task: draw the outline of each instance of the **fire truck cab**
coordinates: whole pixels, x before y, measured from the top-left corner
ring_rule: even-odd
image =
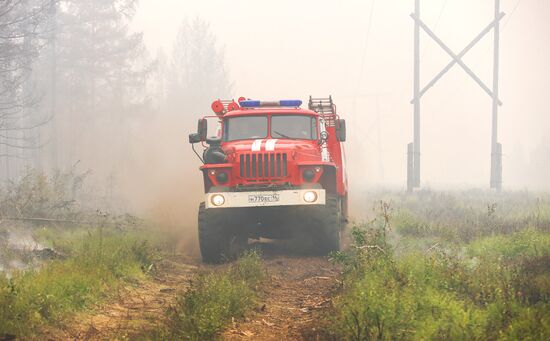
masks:
[[[343,143],[346,139],[346,127],[344,119],[340,118],[331,97],[325,98],[309,98],[308,110],[301,108],[302,100],[259,101],[240,98],[238,102],[217,100],[212,103],[212,109],[216,115],[205,117],[199,120],[197,133],[189,134],[189,140],[203,164],[200,168],[203,176],[205,196],[198,213],[199,242],[203,261],[213,264],[234,257],[246,246],[249,238],[285,239],[298,237],[308,241],[312,251],[325,254],[339,249],[342,226],[347,220],[348,192]],[[209,137],[208,129],[213,119],[218,126],[213,136]],[[203,145],[202,157],[195,149],[197,142]]]

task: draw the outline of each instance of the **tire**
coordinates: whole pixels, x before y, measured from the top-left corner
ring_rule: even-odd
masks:
[[[313,232],[318,245],[315,248],[316,252],[323,255],[327,255],[332,252],[340,250],[342,223],[342,216],[340,199],[334,195],[327,195],[325,206],[320,206],[315,215],[315,224]]]
[[[203,262],[212,264],[219,263],[233,259],[239,256],[245,248],[248,240],[247,236],[241,233],[238,233],[238,229],[232,223],[231,215],[227,209],[206,209],[204,202],[199,205],[198,222],[198,232],[201,255]]]

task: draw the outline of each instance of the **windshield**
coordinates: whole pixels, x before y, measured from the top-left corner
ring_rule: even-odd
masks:
[[[316,117],[304,115],[273,115],[271,118],[271,138],[305,139],[310,140],[317,140],[317,135]],[[243,116],[241,117],[233,117],[229,118],[224,121],[224,131],[223,140],[228,141],[252,139],[263,139],[268,137],[268,116]]]
[[[272,116],[271,123],[271,138],[304,139],[312,140],[317,139],[317,134],[316,121],[315,117],[302,115],[280,115],[276,116]]]
[[[248,116],[244,117],[235,117],[225,120],[224,133],[224,140],[229,141],[247,139],[262,139],[267,137],[268,133],[268,121],[267,116]]]

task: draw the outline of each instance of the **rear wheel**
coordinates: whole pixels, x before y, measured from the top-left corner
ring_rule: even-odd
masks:
[[[206,209],[204,203],[201,203],[199,208],[198,221],[198,231],[201,254],[204,263],[218,263],[235,258],[245,249],[248,239],[246,234],[240,233],[238,226],[232,223],[229,211],[225,209]]]

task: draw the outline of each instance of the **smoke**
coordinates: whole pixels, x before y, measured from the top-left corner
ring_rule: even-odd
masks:
[[[143,121],[133,132],[126,155],[122,156],[117,165],[119,195],[126,204],[127,209],[151,221],[156,229],[171,234],[178,240],[177,251],[191,255],[196,255],[198,251],[197,244],[197,214],[203,191],[202,176],[198,169],[201,164],[193,153],[187,140],[187,134],[193,130],[195,123],[190,123],[188,118],[183,115],[171,114],[169,109],[149,119]]]
[[[147,46],[170,46],[172,37],[176,35],[178,19],[169,19],[175,11],[200,16],[211,23],[211,27],[225,47],[227,62],[234,80],[236,96],[265,99],[333,95],[340,111],[349,123],[348,159],[352,190],[382,186],[403,189],[406,183],[406,146],[412,139],[413,20],[408,16],[414,9],[414,0],[378,1],[352,1],[338,3],[327,1],[295,1],[283,0],[271,5],[256,1],[242,0],[227,2],[190,2],[142,0],[135,25],[144,31]],[[550,89],[549,47],[543,43],[550,26],[543,14],[549,11],[550,2],[543,0],[523,1],[501,0],[501,6],[506,15],[502,23],[501,40],[500,91],[504,105],[500,108],[499,137],[504,153],[503,177],[505,189],[541,189],[540,174],[549,173],[550,163],[545,158],[550,149],[546,131],[550,124],[545,96]],[[488,188],[490,169],[491,98],[457,65],[423,97],[421,122],[422,148],[422,185],[436,188]],[[494,1],[462,0],[422,0],[421,18],[455,52],[462,50],[494,17]],[[452,59],[423,32],[421,39],[421,72],[422,86],[429,81]],[[490,87],[492,78],[492,36],[488,35],[464,57],[464,62]],[[306,17],[314,24],[303,24]]]
[[[11,271],[20,270],[37,267],[40,263],[42,253],[43,255],[53,251],[35,240],[30,229],[25,228],[22,226],[12,226],[9,228],[0,225],[0,273],[4,272],[9,278],[11,275]]]

